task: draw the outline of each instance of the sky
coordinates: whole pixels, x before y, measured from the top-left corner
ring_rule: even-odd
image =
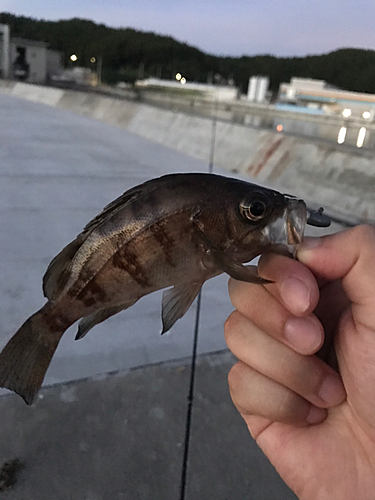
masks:
[[[128,27],[172,36],[180,41],[185,42],[211,54],[229,56],[268,54],[280,56],[300,56],[325,53],[344,47],[351,47],[371,49],[375,48],[375,0],[177,0],[0,0],[0,11],[39,19],[54,20],[76,17],[88,19],[113,27]]]

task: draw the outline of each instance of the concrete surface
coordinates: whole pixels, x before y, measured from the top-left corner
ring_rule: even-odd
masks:
[[[255,178],[259,182],[276,188],[282,191],[297,193],[306,200],[310,200],[344,216],[351,216],[364,221],[375,221],[375,194],[373,189],[368,189],[375,184],[375,151],[371,149],[363,150],[317,139],[308,139],[234,123],[220,119],[217,123],[215,161],[217,166],[235,173],[240,173]],[[211,118],[144,104],[134,101],[121,100],[99,94],[78,92],[69,90],[54,89],[21,83],[0,81],[0,92],[6,94],[68,110],[122,127],[130,132],[159,143],[182,153],[204,161],[208,158],[211,140],[212,122]]]
[[[0,463],[18,458],[24,465],[13,488],[0,494],[1,500],[179,500],[185,426],[186,402],[190,374],[186,360],[175,363],[166,363],[108,377],[101,380],[82,381],[43,389],[36,405],[28,408],[17,396],[0,397]],[[249,435],[246,427],[231,402],[226,382],[227,373],[234,360],[227,352],[199,357],[198,361],[192,431],[187,476],[186,500],[292,500],[296,498],[284,484]]]
[[[41,290],[42,277],[51,259],[108,203],[130,187],[146,180],[169,172],[188,171],[207,171],[207,164],[190,158],[117,128],[61,110],[0,95],[0,235],[0,349],[29,315],[41,307],[45,301]],[[69,329],[63,337],[46,378],[47,384],[77,379],[111,371],[187,356],[191,351],[192,326],[195,313],[194,307],[177,323],[170,333],[161,337],[161,293],[156,293],[143,299],[133,307],[98,326],[80,342],[74,342],[76,326]],[[206,307],[216,312],[205,319],[205,332],[202,336],[201,353],[224,348],[222,324],[231,307],[226,291],[226,279],[223,275],[207,285]]]
[[[0,493],[0,499],[25,500],[173,499],[178,498],[188,385],[186,358],[191,353],[195,306],[174,327],[171,334],[160,337],[160,294],[153,294],[132,308],[98,326],[81,342],[74,342],[75,329],[71,328],[63,338],[46,377],[46,385],[59,384],[42,390],[42,397],[34,407],[26,407],[20,397],[12,395],[0,398],[0,462],[19,458],[26,463],[12,492]],[[207,162],[195,159],[115,127],[58,109],[0,94],[0,349],[24,320],[44,303],[41,288],[42,276],[50,260],[106,204],[131,186],[150,178],[170,172],[207,170]],[[226,380],[227,373],[234,360],[226,353],[199,358],[188,482],[188,498],[286,500],[293,498],[252,441],[229,399]],[[204,286],[198,353],[210,353],[224,349],[223,322],[232,309],[226,290],[227,277],[221,275]],[[170,365],[172,359],[185,359]],[[144,367],[128,373],[130,368]],[[118,376],[107,375],[118,371]]]
[[[42,277],[51,259],[80,232],[86,223],[108,203],[130,187],[146,180],[169,172],[188,171],[207,171],[207,164],[114,127],[64,111],[22,100],[0,95],[0,279],[0,349],[28,316],[43,306],[45,300],[42,294]],[[190,352],[195,310],[194,305],[167,335],[160,336],[161,291],[144,298],[128,310],[121,313],[94,328],[83,340],[74,343],[76,326],[71,327],[64,336],[53,359],[45,381],[47,385],[187,356]],[[202,332],[200,340],[200,352],[211,352],[225,348],[222,324],[232,309],[227,293],[227,277],[222,275],[204,284],[204,310],[202,314]]]

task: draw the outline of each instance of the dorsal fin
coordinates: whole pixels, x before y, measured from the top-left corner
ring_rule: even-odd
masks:
[[[79,236],[70,243],[53,259],[49,265],[43,278],[43,291],[45,297],[52,301],[56,300],[68,281],[70,273],[69,274],[69,269],[74,256],[82,244],[82,237]]]
[[[45,297],[52,301],[57,299],[65,289],[71,276],[71,272],[74,264],[74,258],[79,251],[82,245],[87,239],[93,231],[107,221],[114,215],[128,204],[133,202],[140,197],[154,188],[152,181],[148,181],[143,184],[130,189],[109,204],[84,227],[83,231],[79,234],[75,240],[70,243],[51,261],[43,278],[43,290]]]
[[[96,216],[84,227],[83,232],[84,233],[90,232],[105,221],[114,215],[118,211],[124,208],[127,204],[132,202],[145,193],[144,185],[148,183],[146,183],[140,186],[137,186],[129,190],[124,193],[119,197],[103,208],[103,210]]]

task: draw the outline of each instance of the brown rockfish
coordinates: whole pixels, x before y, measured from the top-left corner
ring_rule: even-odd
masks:
[[[159,289],[170,287],[163,295],[162,304],[163,332],[167,331],[188,309],[206,280],[223,272],[238,280],[263,284],[268,282],[242,264],[265,252],[290,250],[302,241],[306,222],[306,206],[303,201],[247,182],[215,175],[194,173],[169,175],[146,182],[129,190],[109,205],[85,227],[83,231],[52,260],[43,279],[43,291],[48,301],[41,309],[29,318],[7,344],[0,355],[0,386],[16,392],[29,404],[34,401],[52,357],[65,330],[81,317],[76,338],[81,339],[92,327],[132,305],[143,296]]]

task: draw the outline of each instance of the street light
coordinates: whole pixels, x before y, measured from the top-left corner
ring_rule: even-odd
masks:
[[[76,62],[78,58],[76,54],[72,54],[70,57],[70,59],[72,62]]]

